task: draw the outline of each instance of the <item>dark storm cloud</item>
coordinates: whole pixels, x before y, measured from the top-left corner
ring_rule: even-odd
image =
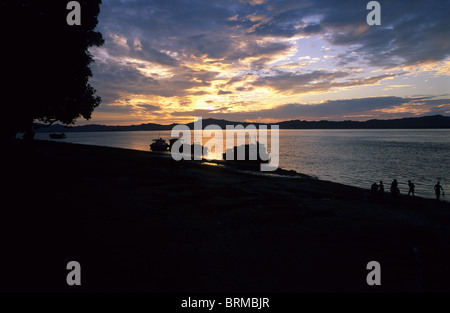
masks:
[[[149,37],[155,43],[164,38],[159,44],[168,47],[177,47],[179,40],[196,50],[216,55],[232,42],[227,40],[229,34],[243,34],[239,31],[255,28],[251,35],[290,37],[299,33],[312,34],[320,32],[327,32],[331,43],[341,45],[359,44],[363,46],[358,50],[376,57],[404,57],[407,63],[431,59],[443,59],[449,52],[448,39],[449,35],[448,18],[450,14],[450,4],[449,0],[409,1],[381,1],[382,25],[371,27],[363,34],[354,33],[358,26],[367,26],[366,19],[367,14],[366,1],[354,0],[334,1],[328,0],[294,1],[269,1],[265,4],[256,6],[240,2],[214,0],[210,1],[181,0],[165,1],[125,1],[109,0],[102,5],[102,30],[107,30]],[[310,16],[321,16],[321,20],[307,23],[301,21]],[[267,17],[263,21],[244,18],[253,14]],[[212,44],[218,45],[223,49],[216,49]],[[219,43],[225,39],[223,46]]]
[[[136,105],[128,104],[124,104],[104,105],[102,104],[95,110],[99,112],[110,113],[118,113],[122,114],[139,113],[150,113],[155,114],[160,108],[157,106],[149,104],[134,104]]]
[[[395,74],[387,74],[364,78],[353,78],[342,82],[334,80],[336,79],[350,76],[350,73],[344,72],[343,71],[329,72],[321,70],[317,70],[309,73],[305,73],[301,74],[293,73],[279,72],[277,75],[260,77],[251,85],[255,86],[263,86],[270,87],[281,92],[300,93],[316,91],[326,91],[331,89],[375,84],[384,79],[395,77]]]
[[[361,58],[365,58],[371,65],[409,65],[429,61],[440,61],[450,55],[450,28],[448,22],[450,14],[450,1],[435,0],[425,1],[421,0],[405,1],[380,1],[381,7],[381,26],[367,26],[366,17],[369,11],[365,8],[368,1],[353,0],[337,1],[326,0],[304,1],[291,0],[293,1],[278,1],[268,6],[271,18],[270,22],[260,26],[256,32],[262,35],[270,35],[291,36],[297,33],[312,34],[322,32],[330,43],[336,45],[350,46],[356,45],[349,50],[357,52]],[[296,31],[294,25],[303,19],[315,16],[319,17],[320,21],[311,21]]]
[[[278,46],[260,46],[251,40],[268,36],[283,37],[291,37],[299,34],[312,35],[322,33],[331,44],[346,46],[373,65],[399,65],[441,60],[450,55],[450,28],[447,23],[450,12],[450,0],[408,1],[381,1],[381,26],[368,26],[366,22],[367,11],[366,6],[367,2],[358,0],[344,0],[340,1],[320,0],[300,1],[296,0],[256,2],[248,1],[203,1],[199,0],[147,1],[130,1],[108,0],[102,6],[99,29],[105,34],[112,33],[141,39],[142,50],[136,50],[133,46],[133,42],[129,42],[130,52],[147,60],[167,65],[176,65],[178,61],[161,50],[184,52],[196,56],[206,55],[212,58],[226,58],[233,60],[252,55],[260,55],[289,48],[286,44]],[[247,49],[236,51],[239,43],[247,41]]]
[[[264,44],[259,44],[255,42],[248,42],[241,48],[234,51],[228,56],[228,60],[235,61],[233,60],[244,59],[248,57],[262,57],[275,55],[281,52],[285,51],[291,47],[289,44],[276,42]]]
[[[136,104],[135,106],[142,111],[147,112],[151,112],[159,110],[159,107],[154,105],[148,104]]]
[[[103,103],[113,102],[123,94],[155,94],[165,96],[174,96],[173,92],[169,92],[160,86],[158,81],[150,77],[141,74],[136,68],[113,63],[104,63],[100,64],[97,62],[94,66],[95,74],[92,80],[93,83],[98,89],[102,90]],[[104,99],[103,92],[110,96]]]
[[[301,1],[293,0],[287,1],[278,1],[269,6],[272,18],[270,23],[260,28],[260,32],[267,34],[283,33],[280,29],[284,30],[284,35],[292,35],[296,32],[292,28],[292,22],[315,16],[321,20],[309,22],[305,27],[299,29],[299,32],[305,34],[322,32],[330,43],[335,45],[352,46],[350,51],[358,52],[361,58],[365,58],[371,65],[409,65],[429,61],[440,61],[450,55],[450,28],[448,22],[450,14],[450,1],[435,0],[425,1],[421,0],[403,1],[380,1],[381,7],[381,26],[367,26],[366,17],[369,12],[366,8],[367,1],[353,0],[338,1],[324,0]]]
[[[112,62],[102,63],[96,62],[93,67],[96,72],[92,80],[94,87],[102,91],[103,103],[113,103],[114,101],[130,94],[153,95],[165,97],[183,96],[187,94],[191,94],[187,90],[194,87],[205,86],[210,86],[211,82],[219,73],[200,70],[195,71],[187,68],[180,68],[172,78],[166,79],[159,81],[151,77],[142,74],[138,69],[139,65],[130,66],[130,64],[123,64]]]
[[[230,54],[237,46],[235,42],[229,38],[225,36],[221,35],[216,36],[213,34],[207,33],[209,34],[201,34],[193,36],[179,38],[176,43],[179,47],[178,49],[184,53],[187,57],[192,56],[199,57],[205,55],[210,58],[219,59],[224,58]],[[209,32],[206,29],[205,32]]]
[[[130,39],[127,43],[127,53],[151,61],[167,65],[176,65],[177,61],[162,51],[175,51],[188,57],[192,56],[199,57],[205,55],[210,58],[220,59],[225,58],[230,62],[250,56],[259,56],[268,55],[288,49],[290,45],[279,43],[259,44],[255,41],[264,37],[264,30],[271,32],[276,36],[289,37],[300,31],[294,29],[295,20],[291,20],[288,26],[267,21],[263,22],[252,17],[259,13],[269,15],[266,5],[256,5],[246,2],[224,1],[217,0],[211,1],[180,0],[168,1],[124,1],[110,0],[103,3],[100,18],[99,29],[104,34],[122,35]],[[124,47],[112,47],[113,43],[107,37],[105,48],[120,50]],[[133,38],[141,39],[140,51],[135,48]],[[318,24],[310,28],[306,27],[306,31],[312,31],[317,30]],[[249,31],[252,27],[256,29],[261,28],[257,31]]]
[[[362,6],[360,1],[348,1],[339,9],[340,5],[336,4],[337,10],[333,13],[328,10],[321,22],[322,27],[327,30],[327,38],[331,44],[347,46],[354,45],[358,47],[351,49],[367,60],[369,64],[377,66],[410,65],[430,61],[440,61],[450,55],[450,44],[448,39],[450,35],[450,28],[448,22],[450,11],[450,1],[435,0],[425,1],[380,1],[381,7],[381,26],[367,26],[365,17],[369,11]]]
[[[259,77],[256,81],[252,83],[255,86],[266,86],[271,87],[277,90],[282,91],[294,90],[298,88],[304,88],[311,84],[312,82],[320,80],[320,81],[324,80],[329,81],[336,78],[348,76],[350,74],[343,72],[329,72],[321,70],[317,70],[310,73],[298,74],[294,73],[278,72],[276,75]]]
[[[372,98],[351,99],[341,100],[331,100],[318,104],[310,105],[290,104],[281,106],[276,109],[277,114],[288,116],[295,116],[314,117],[325,116],[338,117],[350,114],[361,114],[381,109],[391,108],[409,102],[410,98],[392,97],[376,97]]]
[[[134,109],[132,105],[125,104],[125,105],[120,104],[114,105],[107,105],[101,104],[96,110],[96,112],[115,113],[123,113],[121,114],[133,113],[134,111]]]
[[[100,27],[103,32],[109,32],[123,34],[129,37],[146,38],[148,47],[158,50],[181,51],[198,56],[205,53],[220,57],[223,50],[228,47],[226,37],[227,30],[225,26],[228,22],[227,19],[231,17],[234,13],[231,2],[225,1],[199,1],[183,0],[161,1],[118,1],[103,1]]]
[[[235,88],[235,90],[240,92],[245,91],[251,91],[255,88],[251,87],[239,87]]]
[[[95,73],[92,79],[92,82],[96,89],[101,91],[102,102],[106,104],[111,103],[120,98],[123,94],[130,93],[138,94],[142,93],[146,93],[151,89],[158,89],[159,84],[155,79],[143,75],[134,67],[120,65],[112,63],[101,63],[97,62],[92,66]]]
[[[170,56],[155,49],[151,47],[150,43],[148,43],[145,39],[140,41],[139,50],[133,42],[127,42],[128,45],[133,53],[130,54],[130,56],[149,61],[164,65],[173,66],[178,65],[178,61]]]
[[[322,31],[322,28],[320,24],[310,24],[301,29],[304,34],[311,35],[319,33]]]

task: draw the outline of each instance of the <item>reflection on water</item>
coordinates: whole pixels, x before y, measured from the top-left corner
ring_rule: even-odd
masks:
[[[202,164],[210,166],[219,167],[223,167],[223,165],[221,164],[216,163],[212,162],[206,162],[208,161],[202,163]]]
[[[450,164],[448,160],[450,153],[450,130],[280,130],[280,167],[315,176],[319,178],[361,187],[369,188],[372,183],[382,180],[387,190],[394,177],[398,180],[401,193],[408,193],[407,181],[412,180],[416,186],[416,196],[434,197],[433,187],[439,179],[445,191],[450,189],[449,175],[450,171]],[[66,132],[67,138],[60,141],[134,149],[149,151],[149,145],[154,138],[170,139],[170,131],[138,131],[134,132]],[[221,159],[221,150],[211,151],[207,158]],[[49,139],[48,134],[41,133],[36,135],[37,139]],[[203,138],[203,146],[210,138]],[[223,153],[227,145],[223,139]],[[238,132],[238,136],[244,136],[244,132]],[[225,130],[222,138],[226,138]]]

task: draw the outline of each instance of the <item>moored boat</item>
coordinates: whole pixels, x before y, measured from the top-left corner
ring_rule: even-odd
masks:
[[[153,143],[151,144],[150,145],[150,149],[153,151],[166,151],[169,149],[169,145],[167,144],[166,140],[162,139],[163,138],[159,138],[157,139],[153,139]]]

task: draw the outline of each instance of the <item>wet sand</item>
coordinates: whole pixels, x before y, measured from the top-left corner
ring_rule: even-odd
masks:
[[[373,200],[365,196],[367,190],[319,180],[303,175],[283,171],[278,176],[246,172],[159,157],[149,152],[42,141],[28,147],[18,144],[8,149],[5,176],[7,184],[1,216],[1,234],[3,242],[0,291],[73,291],[66,283],[66,263],[72,260],[80,262],[82,269],[82,284],[78,291],[206,292],[252,292],[287,293],[310,292],[413,292],[415,287],[422,292],[448,292],[450,277],[450,203],[429,199],[401,197],[395,201],[389,199]],[[368,286],[366,281],[368,261],[377,261],[381,264],[382,286]],[[416,246],[424,263],[422,268],[412,251]]]

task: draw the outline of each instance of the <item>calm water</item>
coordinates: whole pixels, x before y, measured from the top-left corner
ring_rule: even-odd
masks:
[[[406,194],[408,190],[407,183],[409,178],[416,184],[416,195],[427,197],[434,197],[433,187],[439,179],[444,189],[450,193],[450,130],[280,130],[280,167],[315,176],[321,179],[367,188],[373,183],[382,180],[385,186],[385,191],[389,189],[390,183],[394,178],[398,179],[400,191]],[[133,132],[68,132],[65,141],[69,142],[125,148],[148,151],[151,140],[160,136],[168,140],[170,136],[170,131],[137,131]],[[50,139],[47,133],[39,133],[36,139]]]

